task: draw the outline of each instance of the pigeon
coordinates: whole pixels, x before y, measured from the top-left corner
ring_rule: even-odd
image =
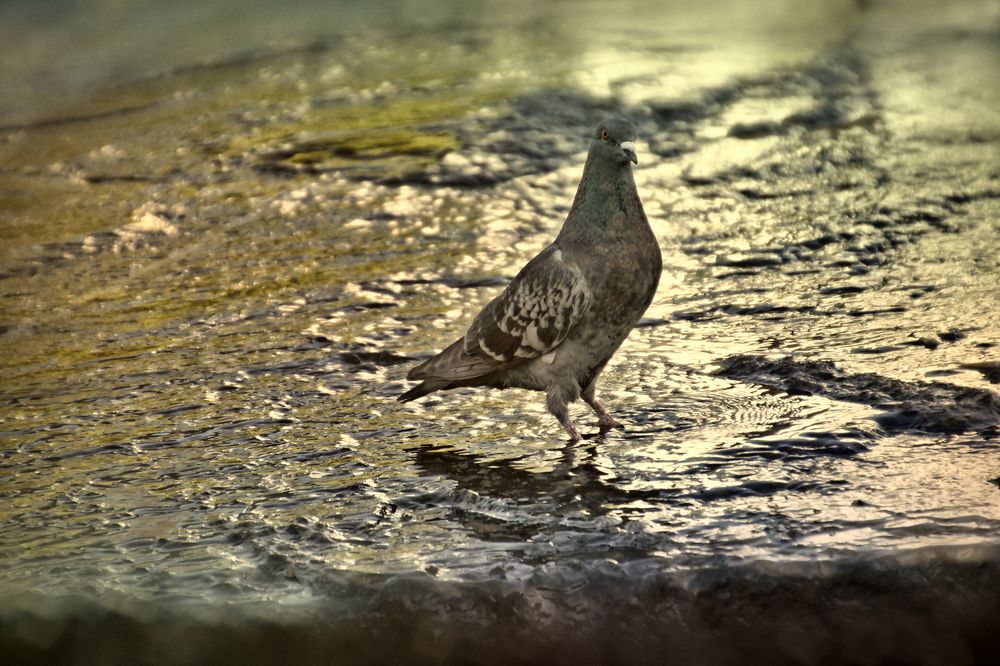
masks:
[[[545,392],[548,409],[575,442],[582,438],[569,415],[568,405],[581,397],[597,414],[601,434],[622,426],[595,397],[596,382],[602,370],[647,309],[655,295],[662,269],[661,251],[642,206],[631,168],[637,163],[635,125],[624,119],[611,119],[597,126],[573,204],[556,239],[526,264],[502,292],[482,309],[465,334],[442,352],[409,370],[408,380],[423,380],[398,397],[398,401],[411,401],[435,391],[464,387],[520,388]]]

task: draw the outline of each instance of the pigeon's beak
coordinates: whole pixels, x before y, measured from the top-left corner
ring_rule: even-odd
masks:
[[[634,141],[625,141],[620,144],[620,147],[628,159],[634,164],[638,164]]]

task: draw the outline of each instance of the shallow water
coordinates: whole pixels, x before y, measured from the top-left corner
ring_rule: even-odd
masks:
[[[1000,74],[996,68],[1000,19],[995,3],[793,3],[677,5],[640,2],[611,18],[603,5],[488,5],[475,13],[444,1],[425,11],[403,3],[383,13],[303,2],[286,11],[240,12],[233,2],[139,10],[109,1],[89,10],[55,2],[43,21],[23,2],[3,6],[5,99],[0,107],[2,457],[1,606],[3,649],[18,660],[273,661],[443,659],[483,662],[698,661],[974,663],[1000,654],[994,635],[1000,615],[1000,344],[998,222],[1000,215]],[[406,368],[457,338],[482,304],[555,235],[572,199],[592,125],[609,114],[633,117],[644,139],[635,178],[665,258],[655,303],[603,375],[600,394],[627,429],[600,437],[585,405],[574,413],[588,439],[569,445],[538,394],[462,389],[400,406]],[[98,18],[124,27],[111,41]]]

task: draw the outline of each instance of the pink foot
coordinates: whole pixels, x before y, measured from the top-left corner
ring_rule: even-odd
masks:
[[[625,429],[624,425],[605,412],[604,414],[599,416],[599,427],[602,432],[614,429]]]

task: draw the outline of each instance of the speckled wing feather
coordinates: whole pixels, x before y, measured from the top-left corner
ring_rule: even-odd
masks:
[[[527,264],[503,292],[482,310],[464,337],[464,353],[485,355],[501,366],[522,359],[532,359],[551,351],[563,340],[582,315],[590,301],[590,292],[577,266],[564,260],[561,250],[552,245]]]
[[[510,367],[550,352],[565,338],[589,305],[590,290],[576,265],[564,260],[560,249],[552,245],[531,260],[505,289],[479,313],[464,337],[437,356],[411,370],[408,377],[414,379],[463,380],[485,375],[496,370]]]

